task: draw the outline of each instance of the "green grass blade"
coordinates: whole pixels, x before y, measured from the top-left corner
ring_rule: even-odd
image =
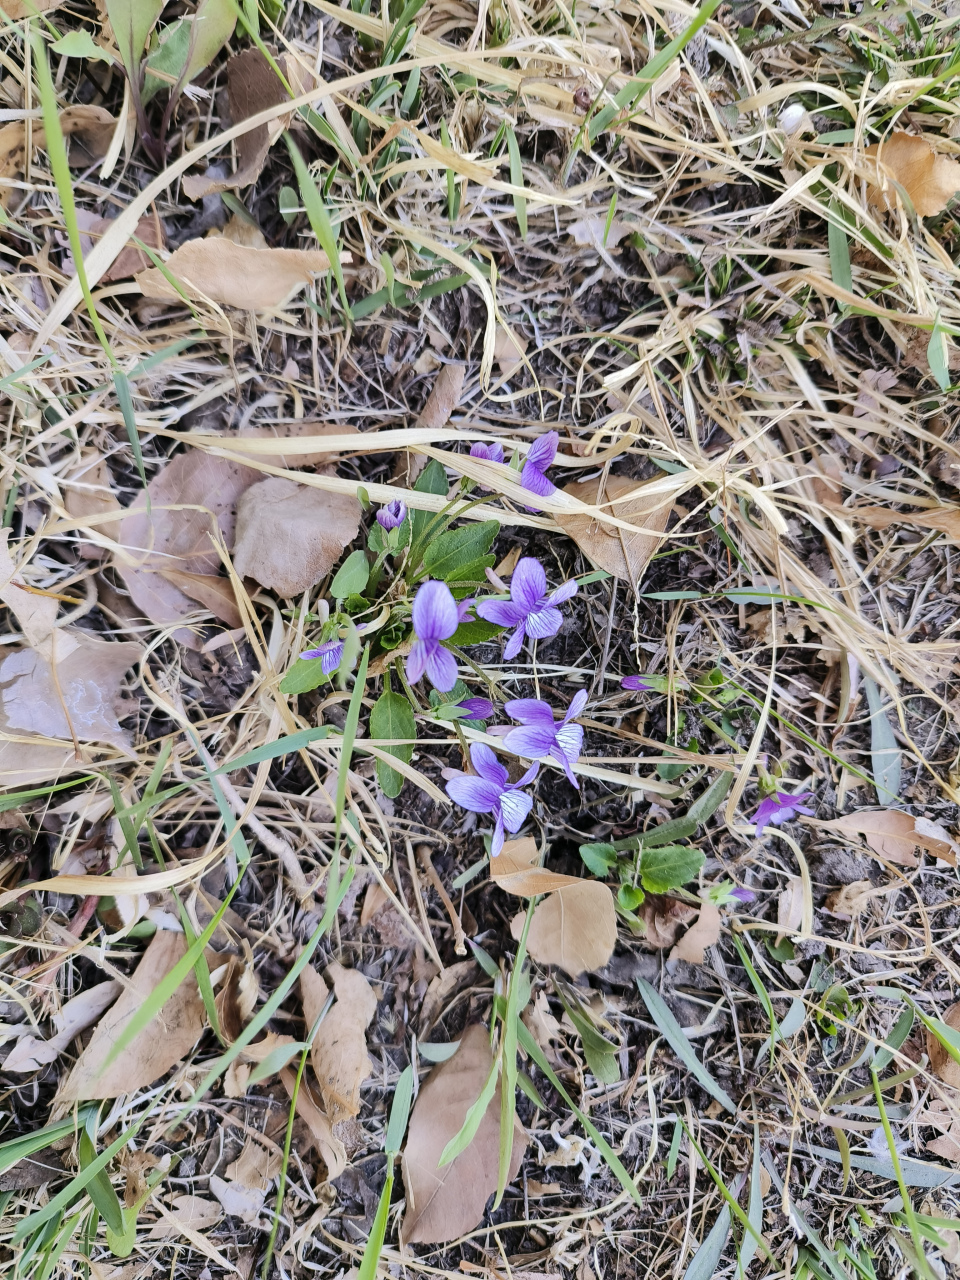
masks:
[[[638,986],[654,1022],[676,1054],[705,1090],[730,1112],[736,1114],[737,1106],[696,1057],[689,1040],[663,1000],[650,984],[643,979],[637,979]]]
[[[101,1168],[88,1183],[87,1190],[88,1194],[104,1221],[113,1232],[123,1231],[123,1215],[119,1200],[108,1175],[106,1168]],[[96,1148],[94,1139],[91,1135],[91,1127],[96,1132],[96,1116],[92,1115],[89,1119],[79,1138],[78,1151],[81,1169],[89,1165],[96,1159]]]
[[[510,166],[511,184],[516,187],[523,187],[522,161],[514,129],[508,125],[505,131],[505,135],[508,149]],[[525,198],[515,194],[513,200],[518,227],[523,240],[527,240],[527,202]]]
[[[495,1059],[477,1101],[470,1107],[460,1130],[446,1145],[439,1159],[438,1169],[449,1163],[465,1150],[473,1140],[496,1090],[499,1071],[499,1061]]]
[[[747,1218],[757,1237],[762,1236],[763,1218],[763,1205],[761,1165],[761,1149],[759,1125],[756,1121],[754,1127],[754,1145],[750,1184],[750,1190],[747,1213]],[[757,1239],[749,1233],[745,1232],[738,1254],[739,1275],[743,1277],[756,1253]]]
[[[293,162],[303,204],[312,228],[321,247],[329,259],[346,318],[351,316],[340,259],[338,242],[329,213],[310,171],[299,149],[288,132],[284,137]]]
[[[849,241],[844,224],[843,209],[838,200],[832,198],[827,219],[828,241],[828,248],[832,279],[834,283],[850,292],[853,292],[853,285]]]

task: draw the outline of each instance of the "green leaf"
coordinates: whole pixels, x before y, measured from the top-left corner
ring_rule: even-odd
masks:
[[[870,677],[864,677],[864,687],[870,712],[871,734],[871,755],[874,785],[880,804],[892,804],[898,799],[901,781],[901,752],[883,704],[879,687]]]
[[[280,1072],[295,1055],[311,1047],[305,1043],[287,1043],[279,1045],[271,1051],[259,1062],[254,1065],[247,1080],[247,1085],[251,1086],[263,1080],[269,1079]]]
[[[611,843],[589,843],[580,846],[579,852],[584,863],[593,874],[604,879],[617,864],[617,851]]]
[[[407,1066],[401,1074],[396,1085],[384,1143],[384,1150],[389,1155],[395,1155],[399,1153],[409,1116],[412,1101],[413,1081],[412,1067]]]
[[[144,104],[149,103],[157,93],[166,90],[172,91],[180,80],[189,56],[192,22],[184,18],[180,18],[160,31],[158,42],[148,55],[145,62],[144,82],[140,97]]]
[[[499,521],[491,520],[465,526],[445,532],[430,543],[424,552],[423,565],[431,577],[449,581],[465,580],[463,571],[481,559],[490,549],[500,529]]]
[[[644,849],[649,849],[668,844],[692,835],[696,832],[698,825],[697,819],[688,816],[670,820],[644,832],[638,834],[637,839],[640,846]]]
[[[723,1205],[713,1226],[704,1241],[697,1249],[684,1274],[683,1280],[711,1280],[718,1272],[721,1257],[731,1230],[731,1214],[728,1205]]]
[[[584,1053],[589,1070],[600,1083],[611,1085],[617,1083],[621,1077],[618,1054],[610,1052],[599,1052],[584,1041]]]
[[[479,587],[487,585],[485,569],[494,565],[496,558],[492,553],[461,567],[452,578],[447,580],[454,598],[459,599],[471,594]]]
[[[696,1057],[690,1042],[663,1000],[650,984],[643,979],[637,979],[638,986],[654,1022],[679,1058],[704,1089],[732,1114],[736,1114],[737,1106]]]
[[[489,642],[502,633],[505,628],[482,620],[469,620],[460,624],[451,641],[456,646],[462,648],[470,645]]]
[[[96,1115],[99,1110],[99,1104],[84,1104],[76,1116],[72,1114],[66,1119],[39,1129],[26,1135],[14,1138],[0,1144],[0,1173],[5,1172],[16,1164],[41,1150],[52,1143],[75,1133],[79,1125],[84,1124],[90,1115]]]
[[[139,83],[140,62],[148,37],[156,24],[165,6],[166,0],[105,0],[105,8],[130,80],[135,83]]]
[[[414,488],[415,492],[427,493],[446,497],[449,490],[449,483],[443,466],[435,459],[431,459],[415,483]],[[420,510],[413,510],[410,516],[412,527],[412,535],[414,546],[432,522],[437,519],[437,513]]]
[[[339,244],[328,210],[306,163],[288,132],[284,137],[293,162],[303,204],[312,228],[322,249],[329,259],[344,311],[349,317],[350,311],[340,259]]]
[[[301,209],[300,196],[291,186],[283,185],[280,190],[278,197],[278,209],[285,222],[290,225],[294,222]]]
[[[123,1216],[119,1200],[105,1167],[99,1167],[87,1182],[87,1192],[108,1227],[119,1234],[124,1228]],[[95,1130],[96,1118],[91,1116],[79,1137],[78,1152],[81,1169],[86,1170],[96,1159],[96,1148],[89,1131],[92,1125]]]
[[[654,848],[644,848],[641,855],[640,874],[644,888],[653,893],[664,893],[688,883],[698,874],[705,861],[703,853],[695,847],[675,845],[667,845]]]
[[[507,124],[505,132],[509,156],[511,183],[514,187],[523,187],[522,161],[516,136],[513,127]],[[518,227],[522,239],[527,240],[527,205],[526,198],[515,194],[513,200]]]
[[[880,1072],[892,1061],[893,1053],[900,1048],[909,1035],[913,1027],[915,1019],[915,1009],[909,1005],[900,1015],[896,1023],[880,1049],[876,1053],[872,1066],[873,1071]]]
[[[370,736],[374,739],[415,739],[417,735],[414,714],[407,697],[389,690],[381,695],[370,714]],[[404,776],[378,758],[377,763],[378,782],[385,796],[393,798],[399,795],[405,781]],[[408,764],[413,754],[413,741],[408,744],[383,747],[384,752]]]
[[[109,54],[94,42],[89,32],[84,29],[78,29],[67,33],[51,44],[51,49],[61,56],[73,58],[83,58],[113,62]]]
[[[940,316],[938,311],[927,348],[927,356],[931,371],[940,389],[944,391],[948,390],[951,384],[949,368],[946,332],[940,323]]]
[[[725,798],[733,782],[734,776],[732,772],[720,773],[707,789],[689,808],[686,817],[700,825],[704,824],[717,810]]]
[[[130,1256],[136,1244],[136,1232],[139,1209],[139,1205],[121,1208],[122,1226],[121,1231],[114,1231],[108,1222],[106,1229],[107,1244],[115,1258],[126,1258]]]
[[[343,600],[350,596],[357,595],[363,592],[369,579],[370,567],[363,550],[359,549],[351,553],[340,567],[331,584],[331,593],[335,599]]]
[[[452,1161],[467,1148],[472,1141],[495,1094],[498,1077],[498,1063],[495,1059],[479,1096],[475,1103],[470,1107],[460,1130],[446,1145],[439,1159],[438,1168],[441,1168]]]
[[[304,659],[298,658],[285,674],[280,685],[280,691],[285,694],[295,695],[311,691],[330,678],[322,669],[322,659],[319,657],[311,659]]]
[[[849,241],[844,225],[846,212],[838,200],[834,197],[830,202],[828,220],[828,248],[832,279],[838,286],[852,293],[853,287]]]
[[[645,894],[643,890],[630,884],[621,884],[617,893],[617,899],[620,906],[626,911],[632,913],[645,901]]]

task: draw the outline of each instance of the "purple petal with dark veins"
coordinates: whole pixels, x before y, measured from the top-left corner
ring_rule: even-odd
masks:
[[[544,600],[547,586],[545,570],[539,560],[533,557],[523,557],[519,561],[514,571],[511,582],[511,597],[514,604],[526,614],[538,608]]]
[[[447,780],[445,788],[451,799],[460,806],[473,812],[484,813],[491,813],[499,809],[501,791],[492,783],[482,778],[466,774]]]
[[[557,588],[548,596],[547,601],[549,604],[554,605],[562,603],[576,595],[579,589],[577,582],[571,579]]]
[[[503,824],[510,833],[514,833],[519,830],[532,808],[533,801],[529,795],[521,791],[513,790],[502,795],[500,804],[503,820]]]
[[[471,762],[477,774],[502,790],[508,784],[508,771],[501,763],[489,746],[483,743],[472,743],[470,749]]]
[[[435,647],[428,655],[426,663],[426,674],[436,689],[441,692],[448,692],[453,689],[458,677],[458,670],[455,658],[449,651],[435,642]]]
[[[437,580],[429,580],[420,586],[413,604],[412,615],[414,630],[419,638],[425,640],[436,640],[449,638],[457,630],[458,620],[456,604],[449,588],[445,583]]]
[[[545,434],[534,441],[527,453],[527,461],[533,464],[538,470],[543,471],[552,464],[556,455],[559,441],[559,433],[554,430]]]
[[[530,613],[525,620],[525,628],[528,635],[537,639],[551,637],[558,633],[562,625],[563,619],[559,610],[551,606]]]
[[[542,700],[534,699],[517,699],[504,704],[504,709],[510,718],[526,724],[533,724],[547,726],[552,733],[554,724],[554,714],[550,704]]]
[[[549,754],[557,740],[553,727],[548,728],[537,725],[526,725],[511,730],[504,738],[504,743],[507,748],[528,759],[539,759]]]
[[[476,606],[476,611],[479,617],[496,625],[507,627],[516,626],[525,616],[524,610],[511,601],[488,598],[479,600]]]
[[[505,646],[503,655],[504,659],[508,661],[513,659],[519,653],[522,646],[525,635],[524,624],[521,622],[519,626],[511,634]]]

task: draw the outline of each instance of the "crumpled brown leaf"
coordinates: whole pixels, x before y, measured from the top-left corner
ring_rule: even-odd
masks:
[[[196,1195],[185,1193],[173,1197],[171,1204],[176,1222],[164,1217],[153,1226],[147,1234],[148,1240],[165,1240],[175,1238],[177,1233],[177,1221],[194,1231],[203,1231],[215,1225],[224,1215],[220,1204]]]
[[[365,1032],[376,1011],[377,999],[368,981],[358,970],[348,970],[333,962],[326,972],[333,984],[336,1001],[322,1022],[312,1045],[311,1061],[318,1080],[326,1111],[332,1123],[356,1116],[360,1110],[360,1090],[362,1082],[371,1074],[373,1067],[367,1053]],[[309,1031],[328,997],[328,987],[321,976],[309,966],[300,977],[305,1021]]]
[[[417,427],[440,428],[446,426],[461,397],[467,367],[461,363],[450,363],[442,366],[439,371],[426,401],[416,423]]]
[[[870,180],[877,189],[871,189],[868,196],[870,203],[889,210],[896,206],[896,196],[889,183],[890,178],[904,188],[919,217],[935,216],[943,211],[960,187],[960,163],[935,151],[925,139],[902,132],[896,132],[884,141],[866,148],[866,155],[874,161]]]
[[[248,48],[231,58],[226,64],[227,90],[231,122],[234,126],[255,115],[286,100],[289,95],[267,59],[259,48]],[[201,174],[185,175],[180,185],[188,198],[195,201],[216,193],[248,186],[256,181],[261,172],[272,144],[291,123],[293,112],[242,134],[235,142],[239,164],[236,173],[225,179],[217,179]],[[303,69],[296,60],[280,55],[275,60],[295,96],[301,96],[310,86],[305,82]]]
[[[532,837],[505,842],[499,855],[490,862],[491,880],[501,889],[516,896],[529,897],[547,893],[581,883],[580,878],[549,871],[539,866],[539,853],[536,842]]]
[[[700,908],[696,919],[674,946],[670,955],[671,962],[679,960],[696,965],[703,965],[705,958],[705,949],[719,941],[721,926],[721,913],[713,903],[704,902]]]
[[[99,1022],[89,1043],[61,1085],[56,1100],[59,1105],[88,1100],[114,1098],[121,1094],[130,1094],[155,1082],[192,1050],[206,1027],[205,1009],[192,971],[164,1005],[160,1012],[104,1071],[104,1062],[123,1029],[154,989],[187,951],[187,941],[182,933],[158,931],[151,940],[132,977],[130,984]]]
[[[314,277],[330,270],[330,262],[324,251],[274,248],[261,249],[237,244],[221,236],[189,240],[176,249],[165,264],[168,271],[179,281],[187,296],[248,311],[277,310]],[[158,269],[152,268],[134,277],[145,297],[181,301],[181,295]]]
[[[293,597],[322,580],[338,561],[344,549],[358,535],[361,509],[358,499],[346,494],[329,493],[280,477],[269,477],[248,489],[238,504],[234,565],[239,574],[251,578],[285,598]]]
[[[859,835],[882,860],[908,867],[916,867],[918,863],[915,851],[918,847],[953,866],[957,865],[958,844],[942,826],[924,818],[916,818],[900,809],[878,810],[860,810],[818,825],[823,829],[853,838]]]
[[[122,988],[118,980],[112,979],[89,988],[64,1004],[54,1019],[55,1034],[46,1040],[30,1035],[21,1037],[2,1064],[5,1072],[28,1073],[56,1060],[78,1034],[97,1021],[118,997]]]
[[[663,950],[674,945],[680,930],[691,922],[697,914],[697,908],[682,900],[659,894],[648,894],[636,913],[645,926],[642,942],[648,947],[655,950]]]
[[[453,1056],[433,1070],[421,1089],[413,1109],[402,1164],[407,1206],[400,1231],[402,1244],[433,1244],[451,1241],[472,1230],[482,1219],[486,1203],[497,1187],[499,1150],[500,1088],[499,1084],[471,1144],[450,1163],[438,1169],[439,1158],[448,1142],[460,1131],[468,1111],[477,1100],[493,1064],[488,1033],[483,1026],[476,1024],[467,1027]],[[516,1177],[527,1141],[516,1120],[508,1181]]]
[[[532,959],[542,964],[558,965],[572,977],[601,968],[610,960],[617,940],[616,911],[612,892],[607,885],[595,880],[578,880],[553,892],[535,906],[527,941],[528,951]],[[511,922],[511,935],[518,940],[522,935],[525,913],[521,912]]]
[[[248,954],[245,959],[233,954],[227,959],[227,970],[216,996],[215,1003],[222,1033],[228,1045],[235,1042],[253,1013],[259,993],[259,985],[248,943]]]
[[[147,254],[135,244],[131,238],[101,278],[99,283],[103,284],[130,277],[151,267],[152,263]],[[84,256],[109,232],[115,220],[97,216],[85,210],[77,210],[77,219],[81,234]],[[154,250],[163,250],[165,246],[162,224],[156,215],[143,217],[138,223],[134,236]],[[64,272],[72,276],[76,270],[71,256],[64,261]]]
[[[301,1081],[301,1085],[297,1096],[296,1113],[307,1125],[314,1146],[326,1165],[326,1181],[330,1182],[340,1176],[347,1166],[346,1151],[342,1142],[336,1135],[331,1121],[310,1095],[305,1081]],[[284,1068],[278,1075],[288,1095],[292,1098],[295,1087],[295,1075],[289,1068]]]
[[[661,494],[644,494],[644,486],[635,480],[622,476],[607,476],[599,505],[617,518],[631,523],[646,531],[632,533],[582,514],[558,513],[555,519],[593,564],[630,583],[635,591],[650,560],[658,548],[673,506],[673,496]],[[562,491],[589,505],[597,505],[601,477],[569,483]]]
[[[279,1172],[283,1163],[282,1151],[269,1139],[259,1134],[249,1137],[237,1159],[227,1166],[225,1179],[215,1175],[210,1175],[209,1186],[227,1214],[235,1216],[248,1225],[257,1223],[271,1181]]]

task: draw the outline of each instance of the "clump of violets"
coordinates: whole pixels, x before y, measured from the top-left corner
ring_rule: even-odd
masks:
[[[569,599],[578,592],[576,580],[569,580],[548,595],[545,569],[534,557],[524,557],[519,560],[512,576],[510,587],[510,600],[485,599],[478,602],[476,608],[478,616],[497,625],[513,629],[504,650],[504,658],[509,661],[518,654],[526,636],[540,639],[554,636],[559,632],[563,619],[557,605]]]
[[[386,532],[400,527],[406,518],[407,510],[405,503],[399,499],[395,499],[380,508],[375,515],[378,523]]]
[[[544,497],[556,492],[556,487],[545,475],[546,470],[552,463],[556,454],[560,435],[554,430],[540,437],[531,445],[521,472],[520,481],[521,487],[538,496]]]
[[[446,782],[446,791],[455,803],[472,812],[493,815],[495,822],[491,851],[491,857],[497,857],[502,850],[506,831],[513,835],[519,830],[532,808],[532,798],[520,789],[536,777],[540,765],[535,762],[516,783],[510,783],[507,769],[498,761],[493,751],[483,743],[471,743],[470,756],[474,774],[458,772]]]
[[[473,602],[472,598],[457,603],[446,583],[438,580],[429,580],[421,585],[414,600],[412,611],[412,618],[415,641],[406,662],[406,675],[411,684],[416,683],[425,673],[437,691],[448,692],[453,689],[458,677],[457,664],[453,654],[441,644],[453,636]]]
[[[571,784],[579,790],[579,785],[571,767],[581,754],[584,730],[579,724],[571,723],[583,710],[589,696],[586,690],[580,690],[575,695],[561,721],[555,721],[553,708],[545,701],[533,699],[513,700],[505,704],[505,710],[511,718],[520,722],[520,726],[507,733],[504,739],[505,746],[520,755],[533,760],[550,759],[561,766]]]
[[[753,816],[756,823],[755,834],[758,838],[767,825],[778,826],[800,814],[813,816],[814,811],[802,802],[813,799],[813,793],[807,792],[792,794],[778,790],[762,800]]]

